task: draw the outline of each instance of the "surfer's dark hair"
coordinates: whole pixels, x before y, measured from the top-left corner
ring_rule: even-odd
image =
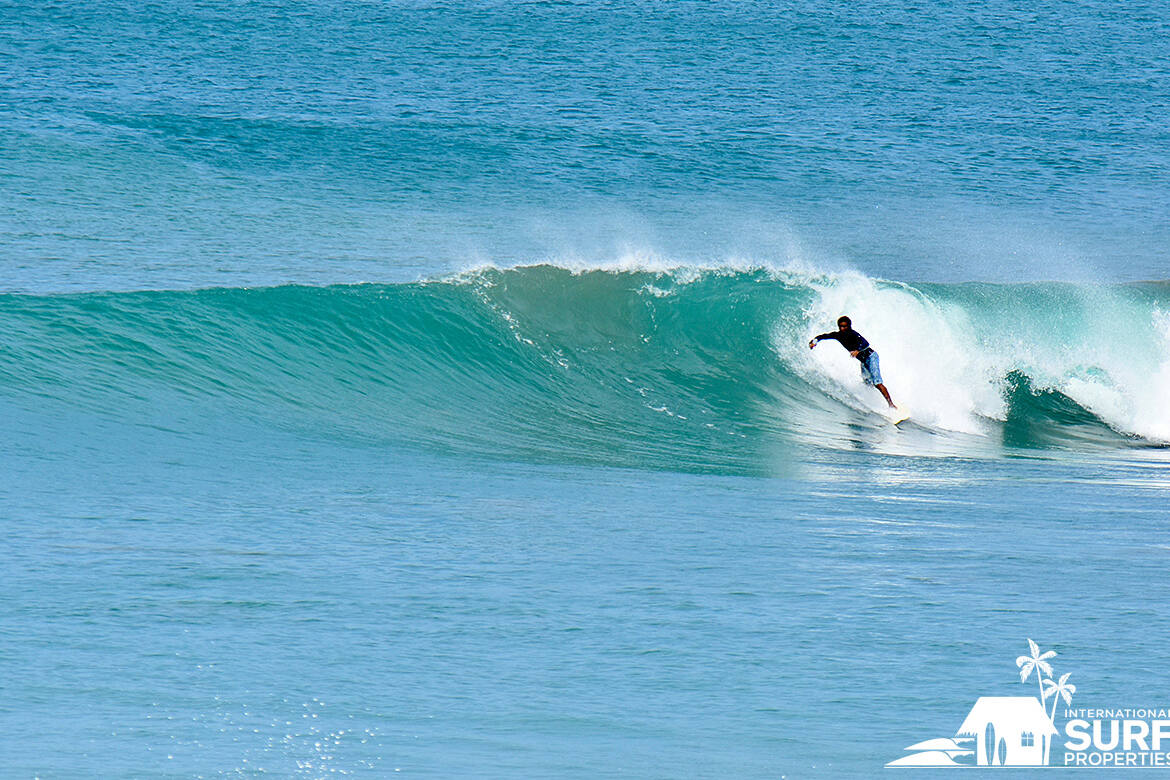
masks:
[[[837,322],[838,326],[844,323],[847,327],[851,327],[851,321],[849,317],[843,315],[838,318]]]

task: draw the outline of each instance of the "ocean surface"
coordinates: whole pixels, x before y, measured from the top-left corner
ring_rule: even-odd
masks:
[[[1170,706],[1170,124],[1170,7],[1165,3],[849,3],[244,1],[176,3],[0,2],[0,751],[3,777],[870,777],[921,740],[953,734],[978,696],[1031,696],[1014,661],[1034,638],[1077,683],[1073,706]],[[886,386],[912,419],[894,427],[844,349],[807,343],[846,313],[879,352]]]

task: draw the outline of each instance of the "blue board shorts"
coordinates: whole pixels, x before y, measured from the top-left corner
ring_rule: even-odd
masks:
[[[871,352],[868,357],[861,361],[861,372],[863,381],[868,385],[872,385],[884,384],[880,372],[880,366],[877,352]]]

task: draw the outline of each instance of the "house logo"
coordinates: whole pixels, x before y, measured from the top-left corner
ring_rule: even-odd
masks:
[[[1049,660],[1057,655],[1054,651],[1042,652],[1035,641],[1028,639],[1030,654],[1016,658],[1021,683],[1026,683],[1035,676],[1038,696],[980,696],[953,736],[930,739],[904,748],[907,754],[888,763],[886,767],[1049,766],[1053,737],[1059,734],[1055,722],[1057,703],[1062,700],[1069,705],[1076,690],[1067,673],[1056,679]],[[1051,711],[1046,705],[1051,696]]]

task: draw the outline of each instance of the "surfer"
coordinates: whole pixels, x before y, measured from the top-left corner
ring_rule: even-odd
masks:
[[[864,382],[876,388],[883,396],[891,409],[896,407],[882,381],[878,355],[870,346],[867,340],[851,327],[850,317],[842,315],[837,321],[839,331],[819,335],[809,342],[810,351],[819,341],[829,339],[838,341],[849,351],[850,355],[861,363],[861,374]]]

